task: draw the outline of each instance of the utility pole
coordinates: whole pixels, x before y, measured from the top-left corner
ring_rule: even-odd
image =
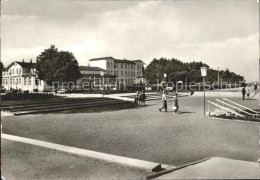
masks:
[[[219,66],[218,69],[218,90],[219,88],[219,83],[220,85],[219,79],[220,81],[219,76]]]

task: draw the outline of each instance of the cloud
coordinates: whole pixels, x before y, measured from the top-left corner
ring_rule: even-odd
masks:
[[[256,73],[248,75],[248,79],[257,79],[257,71],[247,71],[250,66],[254,68],[251,64],[259,57],[258,43],[259,39],[258,33],[259,23],[258,15],[259,7],[255,0],[199,1],[113,1],[106,2],[94,1],[76,1],[10,0],[7,2],[3,2],[2,17],[1,16],[2,30],[2,59],[5,64],[17,59],[21,59],[29,57],[34,59],[40,52],[38,50],[48,48],[51,44],[55,44],[60,50],[68,50],[73,52],[80,64],[85,65],[87,64],[88,59],[108,55],[118,58],[137,59],[142,59],[148,64],[154,58],[166,57],[170,58],[174,57],[185,61],[202,60],[213,67],[229,68],[241,74]],[[237,66],[243,64],[243,67]]]

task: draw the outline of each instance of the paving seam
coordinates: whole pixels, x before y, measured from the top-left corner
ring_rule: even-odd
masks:
[[[7,134],[3,134],[2,133],[1,138],[14,141],[33,145],[47,148],[52,149],[53,149],[71,154],[75,154],[81,156],[85,156],[91,158],[117,163],[142,169],[153,171],[151,170],[159,165],[164,169],[174,168],[174,166],[147,161],[136,159],[120,156],[104,153],[89,150],[67,146],[49,142],[32,139],[16,136]]]

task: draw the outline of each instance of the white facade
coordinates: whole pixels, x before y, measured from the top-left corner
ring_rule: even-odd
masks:
[[[131,85],[136,82],[137,78],[142,77],[143,77],[142,70],[143,62],[140,60],[136,60],[132,61],[128,60],[123,60],[115,59],[112,57],[106,57],[102,58],[98,58],[90,59],[90,63],[89,66],[94,67],[99,67],[106,70],[106,74],[108,75],[112,75],[116,76],[116,79],[117,83],[124,83],[127,85]]]
[[[15,61],[9,65],[2,73],[2,84],[4,88],[4,89],[9,90],[15,90],[13,89],[25,91],[27,90],[31,92],[37,89],[39,91],[43,91],[48,89],[48,87],[46,83],[42,80],[36,79],[36,67],[35,63],[30,62],[19,62]]]

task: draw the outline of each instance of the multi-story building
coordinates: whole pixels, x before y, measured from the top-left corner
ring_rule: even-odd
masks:
[[[89,66],[92,67],[99,67],[105,70],[106,72],[106,74],[116,76],[116,83],[118,84],[123,83],[127,85],[131,85],[137,81],[138,79],[143,77],[142,69],[143,63],[143,61],[139,60],[129,60],[123,59],[125,60],[116,59],[112,57],[104,57],[100,58],[96,58],[90,59],[90,63]]]
[[[106,86],[110,85],[114,83],[115,85],[110,87],[114,88],[116,85],[116,76],[112,75],[106,74],[106,70],[103,69],[99,67],[81,66],[79,66],[80,74],[81,72],[82,76],[78,81],[78,88],[84,88],[82,87],[87,88],[91,86],[93,88],[102,88],[105,86],[107,89],[108,87]]]
[[[50,88],[44,81],[37,78],[36,69],[36,63],[32,63],[32,59],[30,62],[24,62],[24,59],[22,62],[18,61],[14,61],[3,70],[2,75],[2,84],[5,90],[21,90],[25,91],[27,90],[31,92],[34,91],[44,91]]]

